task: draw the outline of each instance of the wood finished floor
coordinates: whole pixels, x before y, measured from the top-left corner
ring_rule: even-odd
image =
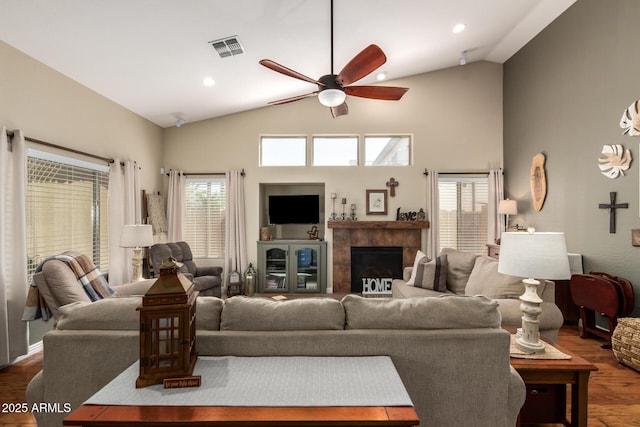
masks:
[[[611,350],[600,348],[601,340],[579,338],[579,330],[575,327],[563,327],[560,332],[559,345],[580,355],[597,366],[599,370],[591,375],[589,386],[589,408],[588,427],[640,427],[640,373],[617,362]],[[0,404],[25,402],[25,392],[26,386],[33,376],[42,368],[42,352],[9,367],[0,370]],[[29,414],[14,414],[0,413],[0,426],[25,427],[36,426],[33,416]],[[557,426],[552,424],[546,424],[545,427]]]

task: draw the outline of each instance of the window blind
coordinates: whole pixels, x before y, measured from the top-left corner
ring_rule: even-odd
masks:
[[[73,250],[88,255],[100,270],[105,271],[109,268],[107,201],[109,174],[107,166],[40,151],[29,149],[27,160],[26,221],[28,272],[30,278],[40,262],[47,257],[69,250]]]
[[[221,176],[214,178],[187,178],[185,192],[185,218],[184,237],[191,249],[194,258],[222,258],[224,253],[225,241],[226,186],[225,178]]]
[[[485,175],[481,177],[461,176],[439,176],[438,182],[440,210],[439,215],[439,225],[440,249],[447,247],[470,253],[481,254],[486,253],[488,218],[487,210],[488,204],[488,179]]]

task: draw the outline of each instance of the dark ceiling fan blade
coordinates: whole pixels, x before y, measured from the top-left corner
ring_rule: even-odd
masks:
[[[342,115],[347,115],[349,111],[348,107],[345,101],[343,103],[335,107],[330,107],[331,113],[333,118],[335,118]]]
[[[279,100],[270,102],[267,104],[273,105],[277,105],[284,104],[297,101],[306,98],[310,97],[315,96],[318,94],[318,90],[314,92],[305,94]]]
[[[316,80],[306,76],[302,74],[284,66],[273,61],[268,59],[264,59],[259,61],[259,63],[267,68],[285,75],[291,77],[311,83],[323,86],[325,85]]]
[[[365,98],[384,100],[400,100],[404,94],[408,91],[408,88],[387,86],[350,86],[344,88],[345,93],[348,95]]]
[[[366,76],[386,62],[386,57],[383,51],[376,44],[370,45],[359,53],[347,63],[337,76],[336,81],[343,87],[355,82]]]

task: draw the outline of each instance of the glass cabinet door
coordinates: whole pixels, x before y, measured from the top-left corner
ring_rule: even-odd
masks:
[[[320,292],[320,278],[318,272],[318,246],[293,245],[293,251],[295,256],[292,262],[292,268],[293,272],[292,277],[295,278],[295,283],[290,284],[295,292]]]
[[[265,251],[266,255],[265,259],[266,265],[265,264],[264,291],[271,292],[284,292],[288,290],[289,286],[287,279],[287,252],[288,248],[284,246],[282,247],[273,247]]]

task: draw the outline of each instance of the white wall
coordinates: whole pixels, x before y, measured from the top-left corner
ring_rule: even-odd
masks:
[[[119,158],[123,160],[136,160],[141,167],[141,187],[150,191],[159,190],[162,183],[159,172],[161,154],[162,129],[128,110],[118,105],[4,43],[0,41],[0,62],[2,66],[0,82],[0,124],[10,129],[21,129],[26,136],[108,158]]]
[[[272,106],[233,115],[184,125],[180,128],[167,128],[164,132],[163,167],[190,172],[214,172],[245,168],[245,182],[249,260],[255,264],[257,259],[255,242],[259,236],[259,185],[263,183],[320,182],[325,184],[325,218],[331,214],[330,193],[334,192],[358,206],[357,215],[360,220],[393,220],[398,206],[404,211],[426,208],[426,180],[423,172],[425,168],[447,171],[482,171],[502,167],[502,65],[493,63],[479,62],[390,82],[384,84],[410,87],[407,93],[400,102],[368,100],[348,97],[349,115],[333,119],[328,110],[312,98],[281,106]],[[409,167],[259,167],[259,136],[264,135],[297,134],[304,135],[384,134],[408,133],[413,135],[413,165]],[[385,184],[393,176],[399,183],[395,198],[389,198],[388,217],[365,216],[365,189],[385,189]],[[331,284],[331,230],[324,237],[329,243],[329,279]]]

